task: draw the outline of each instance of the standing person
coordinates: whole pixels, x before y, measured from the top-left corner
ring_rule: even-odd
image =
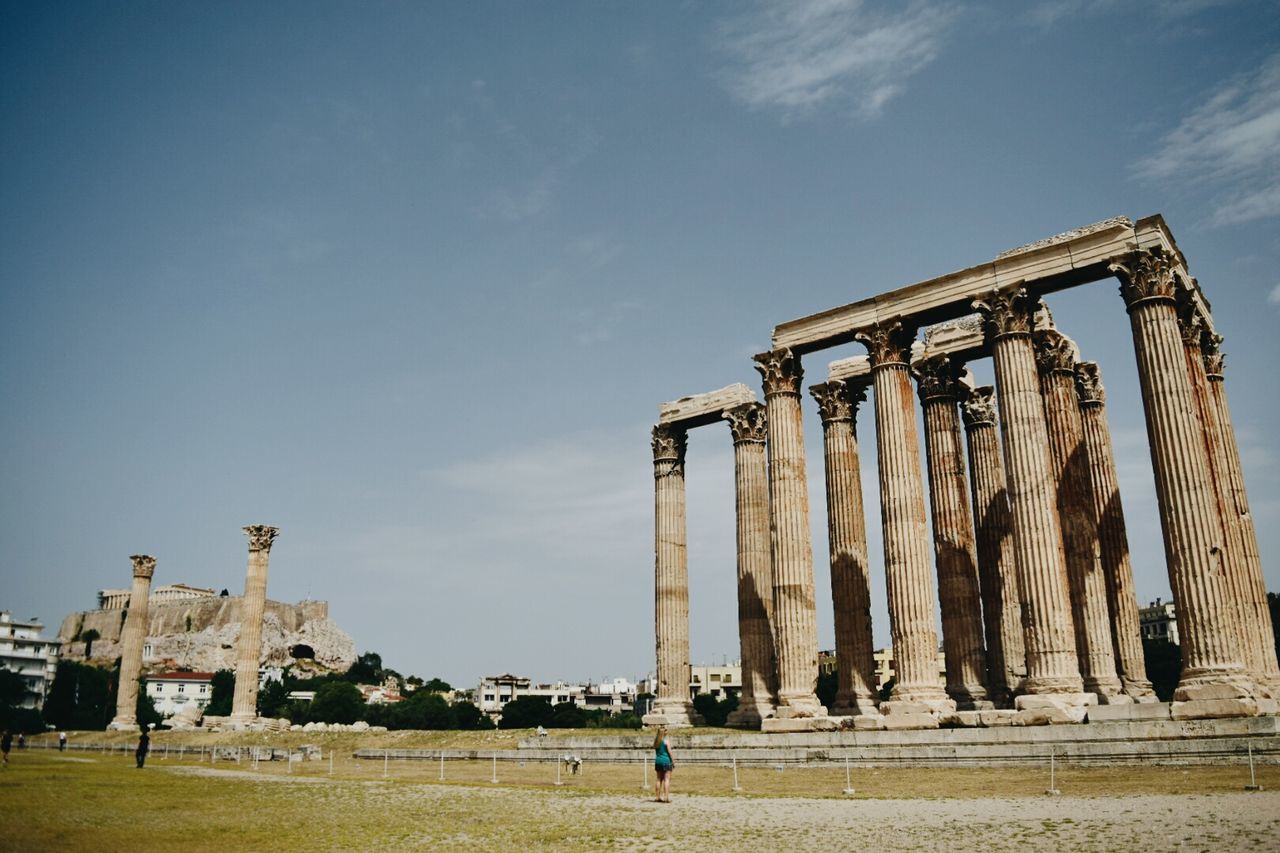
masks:
[[[141,732],[137,748],[135,754],[136,762],[136,766],[139,770],[144,767],[145,759],[149,749],[150,737],[149,739],[148,728],[145,724],[141,728]]]
[[[3,754],[3,765],[7,766],[9,762],[9,755],[12,745],[12,736],[6,728],[0,738],[0,750]]]
[[[667,730],[665,726],[659,725],[654,738],[656,784],[655,783],[656,802],[663,802],[670,803],[670,777],[674,767],[674,760],[667,739]]]
[[[64,753],[67,745],[67,735],[65,731],[60,731],[58,736],[59,744],[59,751]]]

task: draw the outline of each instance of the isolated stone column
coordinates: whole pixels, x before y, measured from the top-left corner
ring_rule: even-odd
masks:
[[[646,715],[645,724],[663,723],[669,726],[689,726],[701,721],[694,711],[689,694],[690,675],[686,514],[684,468],[687,434],[683,428],[661,424],[653,428],[652,438],[655,484],[655,619],[657,675],[658,683],[652,715]]]
[[[1216,514],[1208,461],[1175,308],[1176,283],[1172,257],[1159,247],[1115,258],[1109,267],[1121,280],[1120,290],[1130,315],[1149,438],[1170,581],[1178,613],[1183,667],[1175,702],[1204,701],[1213,714],[1256,713],[1256,704],[1251,701],[1253,686],[1244,673],[1242,652],[1231,624],[1233,612],[1224,582],[1223,546],[1220,523]],[[1193,715],[1197,708],[1181,709],[1184,715]]]
[[[770,548],[767,466],[765,443],[767,436],[765,409],[761,403],[748,403],[726,410],[722,416],[728,421],[734,444],[737,540],[738,604],[742,684],[738,707],[728,716],[727,725],[738,727],[757,727],[776,710],[776,664],[771,623],[773,591]]]
[[[894,701],[909,705],[923,704],[936,711],[954,710],[954,703],[947,696],[938,677],[936,658],[938,645],[918,435],[907,359],[915,331],[894,320],[857,333],[854,337],[868,347],[875,395],[875,411],[886,584],[896,680],[886,712],[895,713]]]
[[[1117,670],[1125,694],[1141,703],[1156,702],[1156,697],[1146,674],[1139,615],[1123,509],[1121,502],[1113,448],[1104,408],[1105,392],[1097,363],[1080,361],[1075,368],[1075,379],[1090,470],[1094,517],[1097,523],[1100,558],[1107,585],[1107,594]]]
[[[975,521],[976,546],[987,648],[988,686],[991,698],[1002,707],[1010,706],[1027,673],[1023,638],[1022,607],[1012,537],[1011,520],[998,432],[994,387],[982,386],[966,392],[962,404],[962,413],[966,429]]]
[[[946,691],[960,709],[992,708],[984,682],[987,675],[983,639],[982,603],[957,399],[963,367],[943,355],[915,364],[919,398],[922,404],[934,545],[946,667]]]
[[[241,602],[241,627],[237,647],[237,663],[231,720],[232,724],[247,724],[257,717],[257,700],[262,639],[262,626],[265,607],[269,556],[273,541],[280,530],[266,525],[252,525],[242,528],[249,538],[249,553],[244,596]]]
[[[1049,440],[1050,460],[1056,491],[1056,502],[1063,540],[1078,661],[1085,691],[1095,693],[1101,704],[1131,704],[1131,698],[1124,694],[1116,670],[1106,580],[1099,553],[1099,541],[1088,458],[1075,383],[1076,345],[1056,329],[1039,329],[1033,335]]]
[[[811,386],[810,392],[817,401],[824,431],[826,488],[831,578],[837,664],[837,693],[830,712],[835,715],[846,716],[874,713],[878,704],[870,607],[869,570],[856,423],[858,404],[866,400],[866,388],[842,380]]]
[[[803,373],[800,360],[788,348],[755,355],[756,368],[762,375],[767,416],[774,608],[773,612],[778,675],[778,718],[826,716],[827,712],[816,697],[817,657],[816,614],[800,389]]]
[[[1272,697],[1280,697],[1280,667],[1277,660],[1271,617],[1268,605],[1254,522],[1249,507],[1238,445],[1226,398],[1224,378],[1225,356],[1221,349],[1222,336],[1206,335],[1201,344],[1210,393],[1219,428],[1226,481],[1226,499],[1225,511],[1230,519],[1239,525],[1239,538],[1243,548],[1244,612],[1246,627],[1253,635],[1253,642],[1260,651],[1253,676]]]
[[[141,672],[144,643],[148,627],[149,590],[156,562],[155,558],[148,555],[132,555],[131,559],[133,567],[131,593],[121,641],[121,660],[116,713],[108,728],[115,730],[133,731],[138,729],[136,710],[138,695],[138,680]]]
[[[1067,704],[1086,701],[1080,676],[1069,604],[1064,553],[1057,513],[1047,431],[1030,332],[1039,301],[1017,286],[996,291],[973,306],[983,314],[986,336],[992,347],[1016,562],[1023,598],[1027,676],[1023,686],[1027,693],[1064,695]],[[1019,696],[1014,704],[1025,705],[1026,696]]]

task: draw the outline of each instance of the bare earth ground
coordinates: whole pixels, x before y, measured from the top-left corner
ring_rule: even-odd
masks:
[[[870,847],[881,850],[944,849],[1113,849],[1128,848],[1206,850],[1280,849],[1280,792],[1243,792],[1241,767],[1069,769],[1060,778],[1064,796],[1047,797],[1037,776],[1021,779],[1024,796],[1008,795],[1009,770],[888,770],[854,773],[857,796],[845,799],[838,791],[844,775],[831,770],[755,770],[740,777],[746,792],[735,795],[724,789],[731,779],[722,768],[682,768],[677,771],[673,805],[656,804],[640,789],[637,767],[595,767],[555,788],[553,766],[499,766],[500,784],[486,782],[494,770],[487,761],[449,766],[444,784],[424,762],[383,768],[380,762],[339,761],[330,777],[326,761],[297,766],[201,763],[154,758],[139,772],[126,754],[88,756],[29,750],[13,753],[11,766],[0,772],[0,850],[347,850],[402,846],[411,849],[458,849],[496,846],[535,849],[641,849],[826,850]],[[1159,789],[1162,776],[1177,790],[1202,789],[1213,793],[1111,793],[1082,797],[1072,792]],[[890,783],[914,777],[917,789],[934,794],[952,789],[958,796],[906,797]],[[1266,767],[1258,780],[1269,788],[1280,787],[1280,768]],[[721,793],[685,794],[681,782],[690,788]]]

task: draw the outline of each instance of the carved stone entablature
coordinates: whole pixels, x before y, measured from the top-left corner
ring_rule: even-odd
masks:
[[[984,322],[984,329],[988,342],[992,343],[1001,338],[1013,335],[1029,335],[1034,325],[1034,319],[1040,304],[1040,299],[1029,294],[1025,287],[1015,285],[1007,288],[993,291],[985,297],[972,303],[973,309],[982,315]]]
[[[271,550],[273,541],[279,533],[279,529],[266,525],[250,525],[242,528],[244,533],[249,536],[249,551]]]
[[[1224,375],[1226,354],[1221,350],[1221,345],[1224,340],[1223,336],[1214,333],[1206,332],[1202,338],[1201,347],[1201,352],[1204,362],[1207,376],[1210,381],[1223,381]]]
[[[154,569],[156,564],[156,559],[148,555],[133,555],[130,557],[133,567],[133,577],[149,579],[153,576]]]
[[[1109,270],[1119,278],[1121,295],[1130,311],[1140,303],[1150,300],[1174,300],[1178,290],[1173,256],[1162,247],[1155,247],[1149,250],[1137,251],[1112,259],[1108,265]]]
[[[993,386],[980,386],[975,388],[968,390],[961,400],[961,412],[966,427],[972,427],[978,425],[994,425],[997,421],[995,390]]]
[[[1084,236],[1102,231],[1115,226],[1132,226],[1131,219],[1122,216],[1112,218],[1086,226],[1068,231],[1005,251],[997,255],[997,260],[1009,258],[1022,254],[1066,242]]]
[[[1073,375],[1079,352],[1075,343],[1068,337],[1054,329],[1044,329],[1033,332],[1033,340],[1037,367],[1042,376],[1057,373]]]
[[[684,428],[668,424],[660,424],[653,427],[651,443],[655,462],[664,461],[673,461],[680,465],[684,463],[687,444],[687,432]]]
[[[1080,362],[1075,367],[1075,380],[1077,393],[1081,406],[1104,405],[1106,397],[1105,390],[1101,379],[1099,365],[1095,362]]]
[[[757,401],[736,406],[723,411],[722,416],[728,422],[734,444],[745,443],[765,443],[767,436],[766,407]]]
[[[754,357],[756,368],[763,378],[763,389],[766,397],[781,394],[788,394],[799,396],[803,375],[803,368],[800,360],[788,347],[759,354]]]
[[[951,359],[945,356],[936,356],[915,363],[912,368],[917,381],[918,396],[922,404],[938,398],[948,399],[954,401],[962,391],[960,379],[964,371],[963,365],[954,363]]]
[[[855,420],[859,403],[866,401],[866,385],[837,380],[810,386],[810,393],[818,403],[820,417],[823,424]]]
[[[906,325],[898,319],[877,324],[867,329],[856,332],[853,338],[867,347],[872,370],[885,366],[896,364],[908,364],[916,330],[914,326]]]

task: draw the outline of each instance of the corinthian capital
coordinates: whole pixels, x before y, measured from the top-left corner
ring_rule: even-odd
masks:
[[[1150,300],[1173,300],[1176,295],[1177,286],[1173,258],[1163,247],[1155,247],[1149,250],[1136,251],[1113,259],[1108,264],[1109,270],[1119,278],[1121,295],[1130,311],[1137,304]]]
[[[979,386],[968,391],[961,401],[961,410],[964,423],[967,428],[982,425],[994,425],[997,420],[995,389],[991,386]]]
[[[151,579],[156,563],[156,559],[148,555],[132,555],[130,558],[132,562],[134,578]]]
[[[856,332],[853,338],[867,347],[872,369],[893,364],[907,364],[910,356],[910,350],[915,338],[916,327],[903,324],[901,320],[892,320],[876,324],[869,328]]]
[[[1079,352],[1076,345],[1070,338],[1054,329],[1042,329],[1033,332],[1033,341],[1037,366],[1040,373],[1045,376],[1055,373],[1073,375]]]
[[[767,423],[765,406],[757,401],[738,405],[724,411],[721,416],[728,421],[734,444],[747,443],[765,443],[767,436]]]
[[[859,404],[866,400],[866,386],[861,384],[852,384],[842,379],[810,386],[810,393],[818,403],[820,417],[824,426],[835,422],[855,420]]]
[[[1029,294],[1025,287],[1014,285],[1003,289],[993,291],[982,299],[973,301],[972,308],[982,316],[986,339],[990,343],[1007,336],[1030,334],[1034,325],[1036,313],[1040,306],[1040,299]]]
[[[1210,381],[1223,381],[1224,375],[1226,354],[1221,349],[1221,345],[1224,339],[1221,335],[1207,333],[1202,337],[1201,350],[1207,375]]]
[[[763,387],[766,398],[780,394],[790,394],[799,396],[803,373],[801,361],[788,347],[754,355],[755,366],[763,379]]]
[[[662,461],[674,461],[680,464],[684,462],[687,444],[687,431],[683,428],[667,424],[658,424],[653,428],[651,443],[655,462]]]
[[[1102,406],[1105,402],[1105,389],[1101,379],[1099,365],[1095,362],[1080,362],[1075,367],[1075,381],[1078,398],[1081,406]]]
[[[963,365],[956,364],[948,356],[935,356],[913,364],[913,372],[917,381],[918,396],[922,404],[934,399],[942,398],[954,401],[958,396],[962,387],[959,380],[963,372]]]
[[[279,533],[279,529],[266,525],[251,525],[242,528],[244,533],[249,536],[249,551],[270,551],[273,541]]]

